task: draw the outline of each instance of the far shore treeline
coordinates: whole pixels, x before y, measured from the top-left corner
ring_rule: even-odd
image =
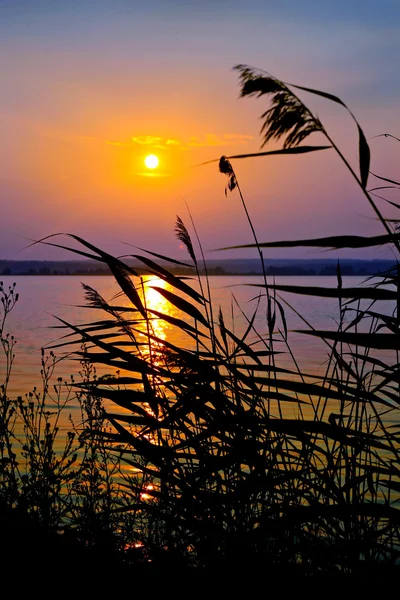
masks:
[[[0,260],[0,276],[17,275],[37,276],[58,275],[110,275],[110,272],[106,266],[97,264],[91,261],[18,261]],[[264,259],[266,274],[270,275],[293,276],[336,276],[338,259]],[[262,275],[262,268],[259,259],[225,259],[223,260],[207,260],[207,267],[208,275],[222,276],[227,275]],[[347,258],[340,260],[341,273],[345,276],[367,276],[385,273],[396,265],[394,261],[378,259],[372,260],[364,260]],[[194,270],[190,267],[177,266],[173,268],[169,266],[169,270],[177,275],[190,275]],[[125,261],[141,274],[146,275],[147,271],[141,267],[137,261]]]

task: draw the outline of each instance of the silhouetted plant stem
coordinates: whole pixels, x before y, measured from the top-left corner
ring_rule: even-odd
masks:
[[[262,129],[264,133],[264,144],[272,138],[278,139],[286,134],[286,139],[283,148],[290,149],[295,147],[313,132],[321,132],[326,138],[356,181],[387,233],[392,237],[393,233],[366,188],[369,169],[369,149],[362,131],[352,111],[338,98],[332,95],[293,84],[287,84],[270,75],[264,71],[252,68],[245,65],[238,65],[234,68],[241,73],[242,85],[241,96],[268,94],[272,96],[273,107],[262,115],[265,120]],[[362,164],[364,157],[360,156],[361,177],[357,175],[340,149],[329,134],[319,119],[314,116],[312,112],[293,90],[293,87],[314,94],[325,97],[338,103],[345,108],[358,128],[360,141],[360,149],[365,147],[368,154],[368,164]],[[393,238],[393,242],[400,253],[400,245],[396,238]],[[366,166],[368,171],[363,173]],[[258,75],[258,73],[265,73],[265,75]]]
[[[191,222],[197,241],[199,249],[201,254],[204,272],[206,280],[207,290],[207,298],[210,306],[205,305],[205,309],[210,329],[212,346],[214,355],[216,356],[216,340],[214,319],[213,312],[212,299],[206,260],[205,261],[205,257],[201,241],[196,228],[194,220],[188,206],[187,207],[188,211]],[[201,278],[198,269],[197,265],[197,261],[195,261],[198,278],[201,292],[204,297],[204,293]],[[218,388],[220,383],[216,382]]]
[[[364,195],[388,234],[391,236],[393,236],[393,232],[388,225],[381,212],[375,203],[366,189],[362,185],[359,178],[341,151],[337,145],[330,136],[324,128],[323,133],[345,165],[352,176],[358,184],[363,194]],[[393,243],[398,251],[400,252],[400,245],[397,239],[393,238]]]

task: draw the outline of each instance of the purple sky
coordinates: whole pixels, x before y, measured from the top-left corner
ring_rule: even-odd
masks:
[[[0,66],[2,83],[0,97],[0,258],[26,260],[30,258],[71,258],[45,247],[23,250],[27,240],[58,232],[74,232],[118,255],[129,251],[122,241],[179,257],[183,254],[172,232],[177,213],[188,223],[185,201],[189,205],[205,249],[252,241],[236,191],[224,198],[225,179],[214,164],[192,169],[192,165],[221,156],[260,150],[259,116],[266,108],[265,100],[238,100],[238,77],[231,67],[240,62],[260,67],[285,80],[337,94],[352,108],[368,138],[384,133],[400,134],[400,79],[397,60],[400,55],[400,4],[398,0],[325,2],[206,0],[200,2],[161,0],[68,1],[0,0]],[[332,150],[301,157],[279,157],[237,161],[234,166],[261,241],[345,234],[370,235],[384,233],[364,198]],[[353,166],[357,168],[357,131],[342,107],[304,95],[303,99],[317,112]],[[388,138],[370,139],[373,172],[399,179],[400,144]],[[142,162],[147,154],[157,154],[161,166],[151,177]],[[268,256],[319,256],[315,253],[274,250]],[[386,250],[341,254],[362,257],[391,256]],[[254,256],[252,251],[209,255],[213,257]],[[400,202],[397,191],[387,190],[386,198]],[[376,200],[387,216],[394,216],[382,200]],[[306,143],[323,141],[317,135]]]

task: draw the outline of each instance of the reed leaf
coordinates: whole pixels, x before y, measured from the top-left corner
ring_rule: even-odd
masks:
[[[328,339],[333,340],[351,345],[384,350],[400,350],[400,338],[399,335],[371,333],[363,333],[359,332],[355,333],[323,330],[296,330],[297,333],[319,337],[323,339]]]
[[[193,299],[197,302],[204,304],[206,301],[204,297],[188,285],[178,277],[172,274],[162,267],[158,265],[149,259],[143,256],[139,255],[132,255],[136,258],[141,261],[152,270],[152,272],[172,286],[183,292]]]
[[[171,304],[201,323],[207,328],[209,328],[209,325],[207,321],[200,311],[194,306],[187,301],[173,293],[168,290],[161,288],[157,286],[149,286],[155,290],[167,299]]]
[[[350,298],[354,301],[360,299],[383,300],[397,300],[397,292],[380,288],[340,288],[327,288],[312,286],[300,286],[278,285],[271,284],[267,286],[270,289],[277,290],[282,292],[293,293],[300,295],[306,295],[319,297],[336,298]],[[246,284],[251,287],[260,287],[265,288],[265,284]]]
[[[147,253],[148,254],[155,257],[167,262],[180,266],[186,267],[191,269],[195,268],[193,264],[186,263],[161,254],[150,251],[141,247],[136,247],[140,250]]]
[[[394,234],[392,235],[383,235],[370,237],[358,236],[331,236],[323,238],[292,240],[272,242],[260,242],[257,246],[261,248],[268,247],[317,247],[334,249],[349,248],[359,248],[381,246],[400,241],[400,234]],[[216,250],[224,250],[246,248],[255,248],[256,244],[246,244],[219,248]]]

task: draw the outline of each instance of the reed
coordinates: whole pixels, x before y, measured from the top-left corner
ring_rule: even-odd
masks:
[[[76,235],[68,235],[79,247],[56,243],[51,235],[40,243],[60,247],[107,265],[119,286],[125,301],[108,302],[92,288],[84,286],[87,305],[104,313],[104,318],[80,326],[58,319],[68,333],[57,346],[76,346],[75,355],[88,366],[106,365],[113,374],[101,379],[90,378],[73,386],[89,399],[87,441],[95,446],[95,456],[111,460],[109,485],[97,515],[108,517],[107,527],[120,527],[112,516],[124,514],[129,521],[130,548],[136,548],[146,563],[214,569],[244,568],[248,574],[289,572],[305,575],[360,575],[367,578],[394,567],[399,556],[399,420],[399,284],[398,266],[373,278],[360,287],[344,288],[339,263],[336,288],[285,286],[269,281],[264,271],[253,313],[246,317],[246,327],[239,333],[231,319],[215,308],[208,279],[199,274],[204,256],[196,233],[197,247],[180,217],[175,232],[188,251],[188,263],[147,251],[133,254],[150,278],[162,279],[168,287],[151,286],[179,311],[179,318],[149,308],[142,273]],[[244,247],[255,247],[263,264],[263,248],[278,247],[358,248],[389,244],[397,255],[400,241],[395,222],[385,218],[375,199],[377,188],[368,189],[370,150],[364,134],[353,114],[339,98],[321,91],[291,85],[249,67],[239,66],[242,96],[267,96],[272,104],[262,115],[264,141],[283,140],[282,149],[219,159],[220,171],[228,176],[228,191],[238,191],[255,242]],[[332,148],[344,163],[386,232],[376,237],[344,236],[260,243],[231,161],[259,156],[304,153]],[[323,376],[300,369],[291,346],[284,311],[292,310],[287,293],[337,298],[340,317],[336,330],[320,330],[304,320],[303,334],[323,341],[330,356]],[[343,106],[353,118],[359,135],[359,172],[354,171],[322,123],[295,94],[292,89],[318,95]],[[164,320],[188,341],[180,347],[157,335],[156,320]],[[114,468],[125,492],[124,501],[112,506]],[[325,136],[328,146],[299,145],[314,132]],[[193,279],[176,276],[164,264],[169,263],[193,270]],[[292,367],[279,365],[282,351],[292,358]],[[262,314],[266,329],[257,331],[254,320]],[[380,308],[382,300],[393,304],[390,315]]]

